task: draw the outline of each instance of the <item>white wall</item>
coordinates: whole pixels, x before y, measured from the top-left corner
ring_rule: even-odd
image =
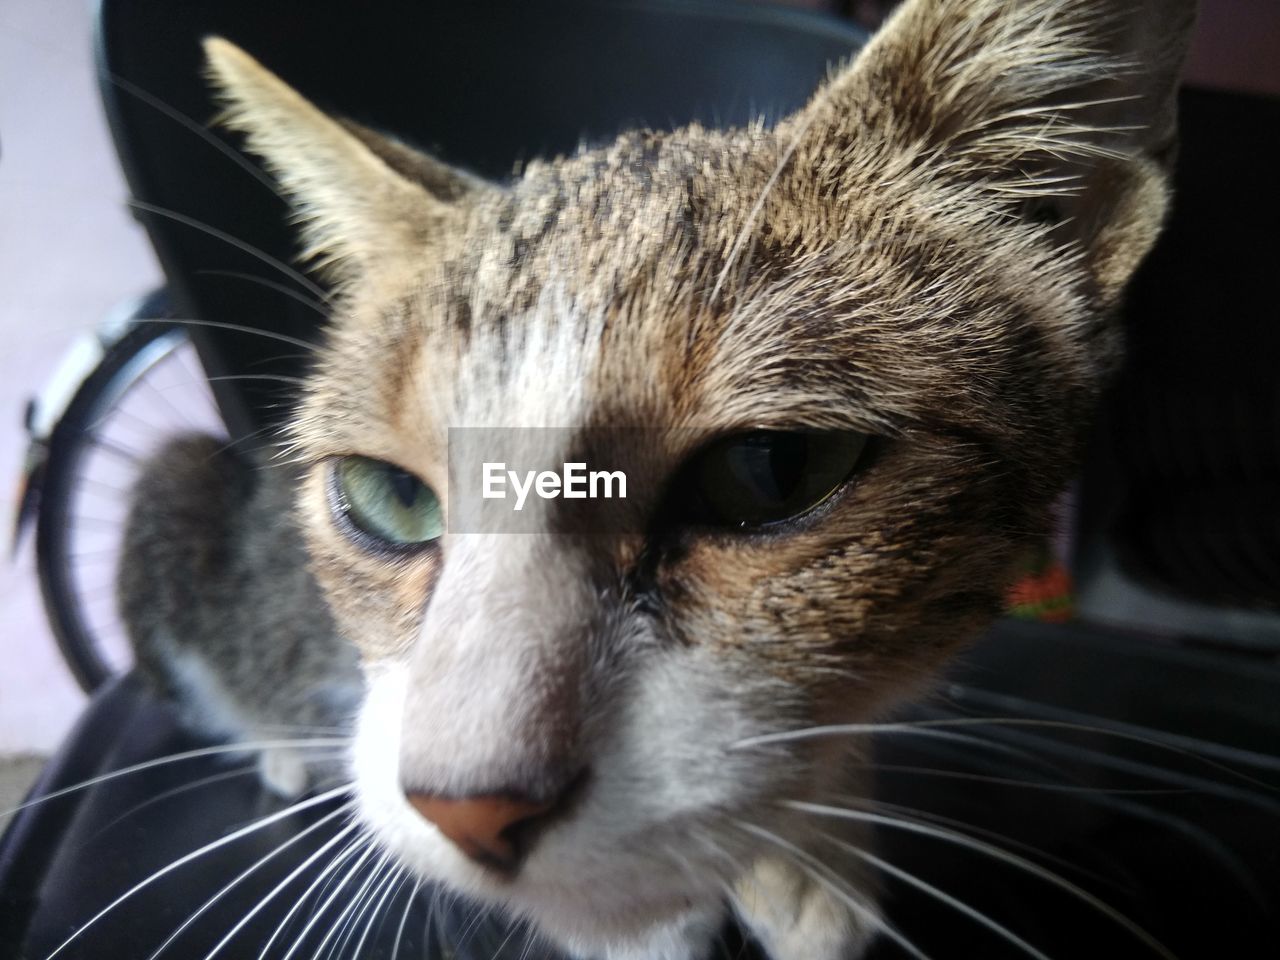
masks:
[[[98,101],[91,56],[91,7],[88,0],[8,0],[0,5],[0,489],[11,492],[0,503],[0,753],[53,749],[73,720],[83,700],[59,658],[38,601],[30,543],[12,564],[7,560],[9,525],[25,443],[20,416],[27,397],[41,386],[76,333],[90,327],[120,300],[156,285],[159,275],[144,236],[124,209],[124,192]]]

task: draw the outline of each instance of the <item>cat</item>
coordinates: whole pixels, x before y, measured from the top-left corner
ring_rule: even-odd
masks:
[[[180,709],[182,724],[201,735],[235,741],[279,744],[258,752],[261,780],[274,794],[292,798],[308,788],[346,780],[342,761],[287,746],[299,733],[339,735],[348,732],[362,695],[362,681],[354,651],[338,634],[314,579],[308,572],[301,537],[289,514],[297,473],[263,453],[236,453],[224,440],[195,432],[169,440],[145,462],[132,491],[117,579],[118,606],[141,675]]]
[[[867,723],[928,688],[940,665],[995,616],[1013,562],[1044,535],[1049,507],[1074,468],[1098,396],[1122,354],[1117,312],[1125,284],[1157,238],[1170,203],[1168,174],[1176,146],[1174,91],[1195,11],[1190,0],[908,0],[852,62],[833,74],[804,108],[772,128],[640,130],[566,157],[533,162],[508,184],[486,183],[357,124],[327,116],[225,39],[206,40],[210,73],[227,107],[224,119],[267,164],[297,207],[308,252],[334,280],[339,301],[290,430],[298,528],[339,634],[358,648],[365,687],[350,757],[360,818],[386,851],[415,875],[510,911],[573,956],[626,960],[697,960],[732,910],[773,960],[852,960],[882,933],[864,823],[818,817],[809,803],[871,791],[860,770],[858,737],[804,737],[814,726]],[[449,508],[465,493],[449,465],[451,428],[545,428],[546,455],[569,462],[586,446],[633,478],[625,501],[529,500],[526,534],[454,530]],[[573,526],[571,506],[593,518],[590,532]]]

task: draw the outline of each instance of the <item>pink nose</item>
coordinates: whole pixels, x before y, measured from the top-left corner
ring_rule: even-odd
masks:
[[[421,793],[410,792],[405,795],[412,806],[465,854],[477,863],[504,872],[513,872],[525,851],[521,847],[523,827],[529,826],[552,811],[557,803],[538,803],[507,795],[486,795],[452,799]]]

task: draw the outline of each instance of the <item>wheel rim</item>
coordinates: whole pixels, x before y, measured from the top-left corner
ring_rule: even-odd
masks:
[[[37,560],[46,610],[65,658],[80,685],[89,692],[133,664],[131,648],[116,607],[115,586],[132,487],[144,463],[166,441],[183,432],[200,431],[224,438],[226,431],[195,351],[183,328],[167,324],[140,324],[113,346],[100,366],[81,388],[53,435],[37,527]]]

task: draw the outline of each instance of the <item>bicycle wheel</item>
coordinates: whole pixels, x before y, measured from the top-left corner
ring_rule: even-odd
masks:
[[[199,430],[223,437],[227,433],[194,349],[182,325],[167,321],[136,320],[105,352],[99,364],[76,391],[50,436],[35,525],[37,572],[45,609],[62,654],[80,686],[88,693],[132,663],[131,648],[116,609],[115,584],[132,486],[143,463],[163,442],[179,432]]]

